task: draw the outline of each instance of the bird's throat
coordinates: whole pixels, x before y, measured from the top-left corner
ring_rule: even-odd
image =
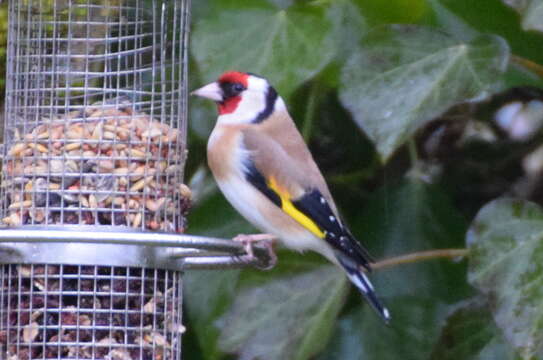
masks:
[[[219,115],[231,114],[232,113],[236,110],[241,100],[241,96],[234,96],[229,98],[222,102],[218,103],[218,109]]]

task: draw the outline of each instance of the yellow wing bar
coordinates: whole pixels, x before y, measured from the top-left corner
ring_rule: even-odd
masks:
[[[268,187],[278,194],[281,200],[281,206],[282,210],[290,216],[305,228],[315,235],[320,238],[324,238],[325,234],[318,226],[314,221],[302,212],[295,207],[290,199],[290,194],[285,190],[279,187],[273,177],[268,180]]]

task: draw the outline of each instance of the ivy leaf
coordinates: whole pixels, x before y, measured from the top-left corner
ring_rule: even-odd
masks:
[[[329,265],[322,265],[307,271],[297,272],[278,270],[283,275],[270,277],[268,272],[266,277],[261,276],[257,279],[258,274],[253,274],[252,284],[239,292],[233,305],[217,323],[222,332],[219,343],[224,352],[238,354],[237,359],[246,360],[254,359],[267,360],[283,359],[302,360],[309,359],[324,348],[333,328],[333,323],[343,303],[348,286],[345,275],[336,267]],[[299,258],[299,254],[294,255]]]
[[[284,9],[285,4],[275,4],[262,0],[241,0],[224,2],[219,0],[215,0],[216,8],[203,19],[196,22],[191,40],[192,53],[206,81],[213,81],[226,70],[236,70],[253,72],[268,78],[283,96],[287,97],[301,84],[311,78],[327,65],[334,55],[335,46],[329,34],[331,25],[324,8],[310,3],[292,5]]]
[[[368,306],[359,306],[340,318],[335,330],[332,342],[316,360],[337,360],[356,359],[379,360],[416,360],[428,358],[443,318],[447,312],[447,308],[444,303],[433,298],[415,295],[397,296],[392,300],[386,301],[393,317],[389,327],[385,326]]]
[[[431,28],[395,25],[377,28],[362,40],[363,50],[353,54],[343,69],[340,90],[340,98],[343,104],[352,114],[357,124],[374,143],[383,161],[387,160],[414,132],[455,104],[460,102],[484,98],[496,89],[501,74],[505,71],[508,60],[509,52],[507,44],[499,37],[487,35],[479,36],[468,42],[459,41],[448,35]]]
[[[467,226],[465,219],[453,205],[447,195],[437,186],[427,184],[417,180],[406,180],[398,184],[384,186],[370,197],[367,205],[359,220],[353,226],[353,234],[363,234],[363,241],[375,256],[388,258],[427,250],[462,246]],[[421,296],[441,298],[453,303],[462,297],[462,293],[465,282],[465,275],[459,266],[449,261],[433,261],[401,266],[377,272],[378,277],[375,286],[378,292],[386,296],[411,295],[415,293]]]
[[[543,31],[543,0],[503,0],[505,4],[509,5],[520,13],[522,21],[522,28],[525,30],[532,30]]]
[[[327,10],[327,14],[332,24],[332,35],[337,47],[336,59],[343,60],[359,47],[359,40],[366,31],[367,27],[366,22],[360,11],[359,7],[351,0],[339,0],[331,2]]]
[[[193,332],[199,344],[202,357],[207,360],[216,360],[221,358],[222,354],[219,349],[218,344],[218,339],[220,335],[220,331],[214,325],[214,321],[222,315],[229,307],[235,297],[240,270],[199,270],[197,271],[189,271],[185,274],[184,285],[185,307],[188,317],[187,330]]]
[[[455,360],[459,359],[468,360],[511,360],[516,359],[516,355],[509,345],[505,342],[494,322],[488,307],[488,303],[483,299],[477,297],[463,302],[448,316],[446,324],[442,329],[440,338],[430,359],[441,360]]]
[[[476,217],[467,235],[467,241],[471,251],[469,271],[469,282],[483,293],[489,301],[494,319],[507,340],[513,345],[524,359],[543,356],[543,212],[538,205],[525,201],[509,199],[500,199],[487,204]]]
[[[465,41],[469,41],[476,37],[479,33],[463,19],[446,7],[438,0],[428,0],[429,4],[434,12],[437,24],[447,32],[456,38]]]

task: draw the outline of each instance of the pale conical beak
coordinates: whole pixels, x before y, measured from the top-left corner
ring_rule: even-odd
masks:
[[[222,102],[223,100],[223,94],[222,90],[217,82],[213,82],[191,92],[190,95],[194,95],[206,98],[213,100],[217,102]]]

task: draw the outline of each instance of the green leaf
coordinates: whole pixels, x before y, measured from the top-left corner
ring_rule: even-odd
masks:
[[[436,30],[420,27],[396,26],[378,28],[363,39],[363,50],[356,53],[349,59],[343,70],[340,91],[340,98],[345,107],[349,109],[358,125],[374,143],[382,159],[386,161],[413,133],[456,103],[483,98],[493,92],[499,83],[500,75],[505,71],[508,60],[509,52],[507,44],[499,37],[486,35],[477,37],[469,42],[462,42]]]
[[[203,359],[210,360],[221,359],[221,353],[218,347],[218,339],[221,332],[213,325],[214,321],[224,313],[229,308],[236,294],[236,288],[240,271],[238,270],[200,270],[198,271],[187,271],[184,276],[184,301],[188,319],[187,327],[188,331],[194,332],[199,343]]]
[[[447,8],[438,0],[428,0],[429,3],[433,10],[436,22],[442,29],[456,38],[465,41],[469,41],[476,37],[479,33],[463,19]]]
[[[345,275],[336,267],[329,265],[322,265],[307,271],[294,273],[290,271],[274,277],[269,273],[260,276],[253,274],[252,284],[239,292],[233,305],[217,324],[221,328],[220,346],[225,352],[238,354],[237,359],[246,360],[254,359],[267,360],[283,359],[302,360],[308,359],[324,348],[331,333],[333,323],[342,305],[348,287]],[[302,255],[296,254],[297,259]]]
[[[192,36],[191,47],[193,55],[206,82],[215,80],[220,74],[227,70],[236,70],[253,72],[267,77],[284,97],[288,97],[299,85],[308,80],[324,68],[334,55],[335,47],[329,36],[331,25],[323,8],[309,3],[304,3],[291,6],[286,9],[262,0],[247,0],[227,1],[215,0],[216,9],[210,12],[207,17],[196,22]]]
[[[411,295],[397,297],[387,302],[393,316],[390,326],[384,325],[367,306],[359,306],[340,318],[335,330],[333,340],[327,348],[317,359],[322,360],[355,360],[359,359],[370,360],[418,360],[428,358],[438,334],[442,320],[447,312],[447,308],[444,303],[433,298]]]
[[[337,46],[336,59],[342,61],[356,49],[359,47],[359,40],[365,33],[367,29],[366,22],[359,9],[352,0],[337,0],[332,2],[327,10],[327,14],[332,24],[332,30],[331,32],[333,39]]]
[[[525,201],[509,199],[500,199],[487,204],[477,215],[467,235],[467,241],[471,251],[469,271],[469,282],[486,295],[491,306],[494,319],[507,340],[513,345],[524,359],[543,356],[543,212],[538,205]]]
[[[467,226],[466,221],[439,187],[426,184],[416,180],[407,180],[400,183],[384,186],[373,194],[360,218],[352,226],[354,235],[361,234],[361,240],[377,258],[387,258],[422,251],[441,248],[462,247]],[[437,260],[401,266],[377,272],[376,289],[385,296],[411,295],[415,293],[419,296],[433,297],[445,299],[449,302],[455,302],[460,299],[465,291],[465,274],[460,266],[448,260]]]
[[[492,318],[487,302],[480,298],[475,298],[468,301],[464,301],[448,316],[446,324],[442,329],[440,338],[432,355],[431,359],[440,360],[455,360],[459,359],[466,360],[511,360],[516,359],[515,353],[502,337]]]
[[[506,4],[512,7],[516,10],[521,14],[522,22],[522,28],[525,30],[532,30],[543,31],[543,0],[503,0]]]
[[[543,38],[539,32],[528,32],[522,29],[519,17],[512,8],[503,3],[503,0],[437,0],[445,7],[457,15],[472,27],[481,33],[486,34],[493,34],[503,37],[508,43],[513,54],[529,59],[538,63],[543,63],[543,52],[539,50],[543,47]]]

